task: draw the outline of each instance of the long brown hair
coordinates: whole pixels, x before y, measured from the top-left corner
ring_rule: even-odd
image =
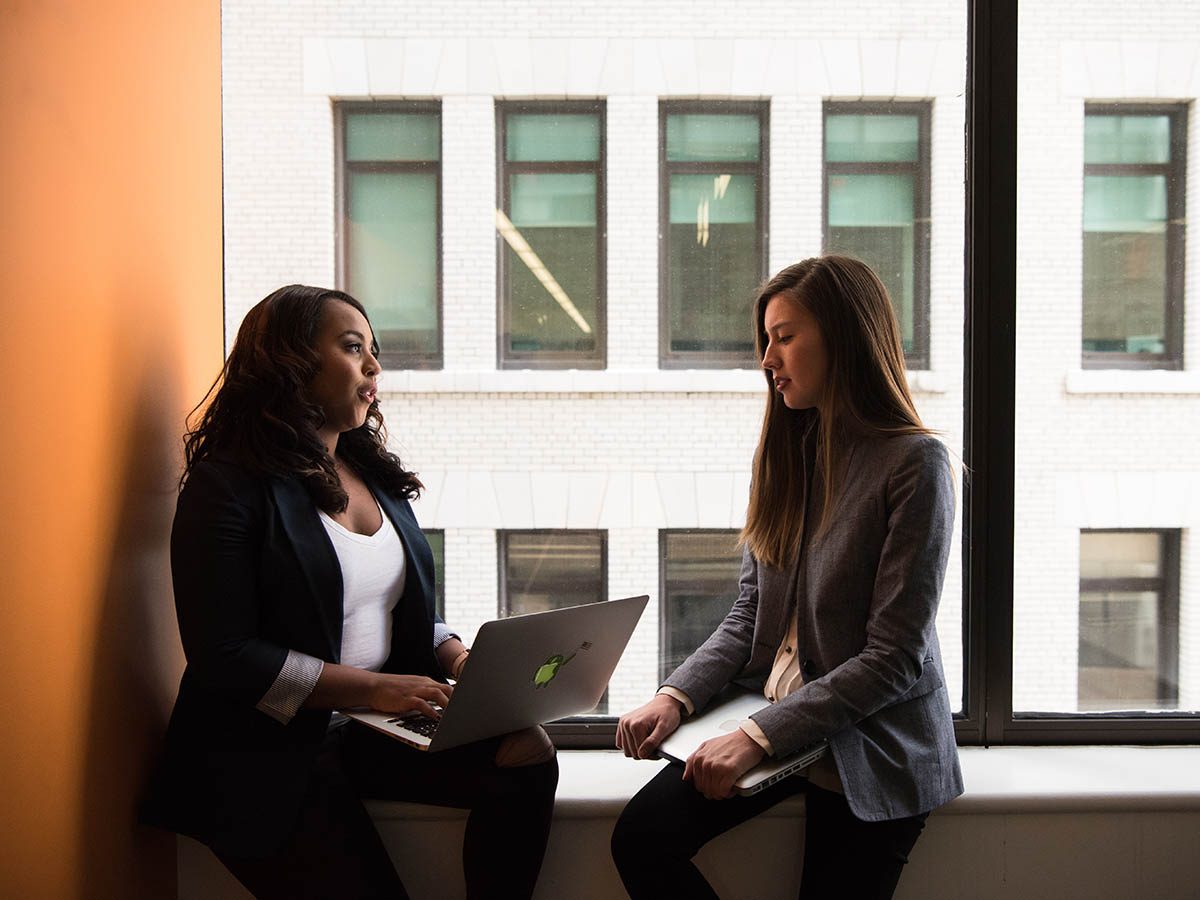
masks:
[[[241,324],[231,352],[221,372],[201,403],[189,414],[189,422],[203,409],[197,424],[185,433],[185,469],[180,481],[181,488],[195,464],[211,458],[227,459],[261,475],[299,478],[318,507],[328,512],[341,512],[349,501],[336,473],[333,461],[318,433],[325,420],[321,408],[308,399],[307,387],[321,366],[314,344],[326,304],[337,302],[349,304],[370,320],[361,302],[341,291],[292,284],[274,291],[250,310]],[[377,401],[371,403],[363,426],[341,434],[337,450],[360,474],[373,478],[384,490],[409,498],[415,497],[423,485],[386,446],[387,431]]]
[[[867,264],[849,257],[828,255],[804,260],[780,271],[760,288],[755,303],[756,346],[761,360],[768,344],[764,321],[767,304],[778,295],[802,306],[816,319],[828,355],[828,369],[821,396],[815,410],[790,410],[774,387],[771,371],[764,371],[769,389],[760,438],[754,458],[747,520],[740,539],[759,560],[780,568],[792,563],[797,553],[805,524],[805,478],[801,460],[802,445],[809,428],[816,428],[816,469],[823,484],[823,502],[815,533],[824,531],[836,501],[842,474],[835,464],[855,438],[931,433],[921,422],[909,392],[899,328],[885,286]]]

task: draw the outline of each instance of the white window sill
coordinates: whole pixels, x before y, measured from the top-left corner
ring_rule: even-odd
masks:
[[[1067,371],[1065,386],[1067,393],[1078,394],[1200,394],[1200,371],[1140,370],[1081,370]]]
[[[381,393],[572,393],[709,393],[762,394],[767,386],[762,372],[756,369],[622,370],[385,370],[378,378]],[[943,393],[947,391],[946,378],[939,372],[920,370],[908,372],[910,387],[915,393]]]
[[[1042,747],[961,748],[960,753],[966,792],[939,810],[939,815],[1099,812],[1200,811],[1200,746],[1140,747],[1116,746]],[[571,818],[615,818],[632,795],[667,763],[629,760],[617,751],[565,750],[559,752],[560,777],[555,816]],[[376,820],[461,818],[465,812],[398,802],[373,801],[369,804]],[[776,817],[801,815],[804,801],[797,796],[778,805],[764,815]]]

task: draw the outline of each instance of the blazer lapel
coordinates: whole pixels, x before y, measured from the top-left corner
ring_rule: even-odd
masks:
[[[271,480],[271,490],[286,536],[293,546],[298,564],[318,612],[323,631],[328,643],[329,660],[339,662],[343,616],[343,586],[341,569],[331,542],[319,518],[315,505],[300,482],[292,478]]]
[[[393,614],[393,656],[397,661],[406,660],[409,667],[415,664],[428,671],[437,671],[433,648],[434,599],[435,595],[433,555],[409,505],[406,501],[396,499],[368,480],[368,484],[385,514],[394,526],[403,546],[406,560],[405,586],[401,600]]]

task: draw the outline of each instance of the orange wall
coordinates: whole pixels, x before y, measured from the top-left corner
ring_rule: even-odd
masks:
[[[217,0],[146,3],[142,0],[0,0],[0,286],[0,512],[4,517],[0,588],[0,892],[5,897],[174,897],[174,841],[133,824],[134,802],[174,692],[180,665],[166,555],[183,416],[203,394],[221,360],[220,8]]]

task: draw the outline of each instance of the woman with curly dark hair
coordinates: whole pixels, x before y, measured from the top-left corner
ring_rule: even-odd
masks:
[[[148,821],[203,841],[257,898],[406,897],[402,884],[360,798],[400,799],[471,809],[463,847],[468,897],[528,897],[534,889],[548,834],[558,773],[553,748],[540,728],[432,754],[419,752],[333,712],[354,707],[432,715],[449,700],[468,650],[434,612],[434,558],[409,505],[423,485],[386,446],[386,433],[376,394],[379,352],[364,307],[344,292],[294,285],[278,289],[249,311],[197,426],[185,436],[186,464],[170,543],[175,600],[187,664],[146,809]]]

